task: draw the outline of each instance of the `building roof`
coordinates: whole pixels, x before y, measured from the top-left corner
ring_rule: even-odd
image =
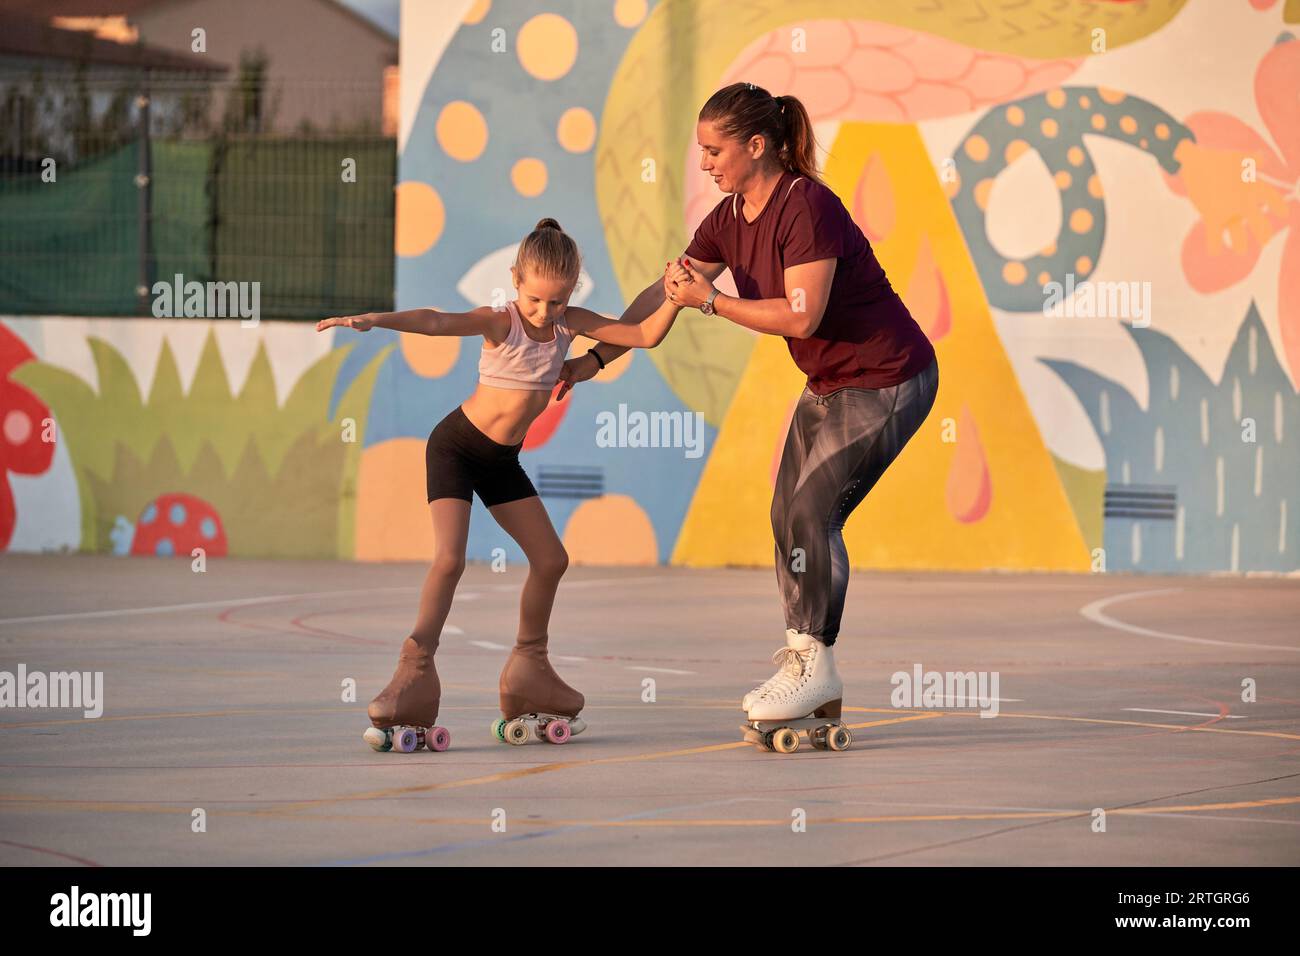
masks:
[[[13,0],[4,0],[0,5],[0,55],[76,61],[195,73],[221,74],[230,71],[227,65],[213,62],[211,58],[175,52],[138,43],[125,44],[99,38],[87,32],[57,28],[39,18],[12,12]]]
[[[45,20],[58,16],[99,17],[125,16],[130,17],[168,0],[0,0],[0,10],[27,14]],[[397,38],[366,17],[339,0],[316,0],[316,2],[332,7],[375,35],[392,44],[396,55]]]

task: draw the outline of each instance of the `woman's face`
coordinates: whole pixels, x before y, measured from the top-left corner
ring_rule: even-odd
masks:
[[[719,189],[728,193],[742,192],[750,179],[761,167],[765,149],[765,140],[760,136],[752,137],[748,144],[724,135],[709,121],[700,121],[697,125],[697,138],[702,151],[700,168],[712,176]]]

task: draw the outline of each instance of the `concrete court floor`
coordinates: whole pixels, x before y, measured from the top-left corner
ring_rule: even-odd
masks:
[[[0,865],[604,864],[609,865],[1296,865],[1300,849],[1300,579],[1280,578],[855,572],[836,654],[855,742],[848,752],[767,753],[741,741],[739,697],[775,669],[768,657],[784,640],[772,570],[571,567],[562,584],[551,628],[551,657],[563,677],[586,694],[589,730],[567,744],[513,747],[488,739],[497,709],[497,675],[515,631],[523,565],[499,572],[471,563],[460,586],[438,657],[449,752],[381,755],[362,744],[366,703],[388,681],[426,569],[419,564],[224,560],[194,574],[187,560],[0,554],[0,671],[103,671],[104,716],[86,720],[80,710],[0,708]],[[967,706],[893,708],[891,673],[922,669],[998,672],[999,716],[988,720]],[[356,703],[341,700],[346,679],[356,679]],[[206,814],[206,832],[192,832],[196,807]],[[1247,679],[1256,686],[1256,702],[1240,699]],[[1094,808],[1105,809],[1105,832],[1095,830]]]

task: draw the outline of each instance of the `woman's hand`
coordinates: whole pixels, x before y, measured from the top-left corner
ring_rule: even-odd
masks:
[[[322,331],[333,326],[346,327],[362,332],[367,331],[375,325],[373,312],[368,314],[339,317],[332,317],[317,322],[316,331]]]
[[[715,287],[711,281],[693,269],[688,261],[669,263],[665,273],[665,284],[670,300],[679,306],[697,308],[704,303],[713,292]]]
[[[559,388],[554,397],[557,402],[563,400],[568,391],[576,384],[594,377],[600,371],[600,365],[596,358],[589,352],[565,361],[558,377]]]

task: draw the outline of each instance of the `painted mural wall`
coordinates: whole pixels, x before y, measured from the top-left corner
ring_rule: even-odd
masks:
[[[816,122],[825,179],[847,206],[940,355],[941,388],[930,419],[844,528],[855,567],[1179,571],[1296,571],[1300,501],[1300,105],[1300,3],[1271,0],[726,0],[448,0],[403,3],[397,254],[398,306],[456,310],[501,302],[516,244],[541,216],[554,216],[581,243],[585,272],[572,302],[614,316],[678,254],[721,195],[698,167],[694,117],[713,89],[742,79],[802,99]],[[480,341],[314,329],[285,323],[35,318],[0,321],[0,548],[187,555],[198,545],[210,554],[424,559],[433,544],[424,493],[424,446],[431,427],[473,390]],[[778,457],[802,380],[782,340],[686,311],[659,349],[629,353],[547,410],[526,438],[522,459],[576,563],[770,566],[773,555],[769,510]],[[523,557],[476,500],[469,557]]]

